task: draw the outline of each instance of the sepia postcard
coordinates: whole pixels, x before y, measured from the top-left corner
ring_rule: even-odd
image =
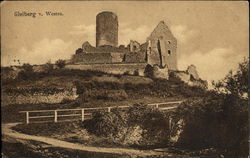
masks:
[[[247,1],[2,1],[1,6],[1,110],[2,150],[1,154],[3,158],[249,158],[249,108],[248,104],[249,50],[249,6]]]

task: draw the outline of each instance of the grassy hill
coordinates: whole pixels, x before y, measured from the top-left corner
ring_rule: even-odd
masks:
[[[17,105],[13,104],[8,106],[2,105],[3,121],[12,120],[12,121],[17,120],[17,117],[10,118],[14,115],[8,115],[11,113],[17,115],[19,111],[23,110],[46,109],[71,108],[82,107],[112,106],[131,105],[138,103],[151,103],[178,100],[182,100],[191,97],[195,97],[204,96],[206,90],[196,87],[191,87],[176,78],[170,78],[169,80],[149,78],[145,77],[128,75],[119,75],[109,74],[96,71],[82,70],[56,69],[52,69],[49,71],[36,72],[28,70],[22,70],[15,79],[6,79],[2,80],[2,93],[13,95],[26,94],[39,92],[48,93],[55,93],[75,87],[77,90],[77,95],[79,96],[75,101],[64,99],[61,103],[53,104],[21,104]]]

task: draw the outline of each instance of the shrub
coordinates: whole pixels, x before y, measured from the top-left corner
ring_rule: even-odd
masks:
[[[152,66],[148,64],[149,65],[146,65],[144,73],[145,76],[152,78],[153,76],[153,67]]]
[[[133,74],[135,76],[139,76],[139,71],[140,70],[136,69]]]
[[[118,116],[122,114],[121,113],[117,113],[109,112],[111,113],[100,111],[93,113],[93,117],[87,125],[87,129],[98,136],[113,136],[117,135],[119,131],[121,131],[122,128],[125,128],[125,122],[123,122],[127,119],[125,119],[121,116]]]
[[[54,68],[53,64],[49,61],[44,65],[44,70],[46,73],[50,73]]]
[[[33,67],[28,63],[24,63],[26,64],[23,64],[21,68],[23,69],[18,73],[18,75],[17,79],[20,80],[27,80],[35,78],[35,77],[34,73],[35,74],[33,70]]]
[[[144,105],[138,104],[126,109],[112,109],[111,112],[98,112],[94,114],[92,119],[86,124],[86,128],[91,132],[97,135],[102,136],[108,136],[117,141],[121,144],[127,145],[148,146],[161,144],[168,143],[169,134],[168,123],[168,118],[163,112],[153,108],[150,108]]]
[[[216,148],[223,151],[233,157],[246,156],[248,155],[248,135],[249,131],[248,122],[248,96],[243,95],[247,93],[248,81],[247,83],[248,69],[248,65],[246,61],[240,64],[238,71],[234,74],[231,72],[226,76],[224,80],[218,82],[215,86],[215,91],[210,92],[203,98],[197,99],[191,99],[183,103],[177,110],[174,114],[174,122],[177,122],[182,119],[184,123],[181,127],[183,131],[180,136],[178,144],[186,148],[200,149],[203,148]],[[223,89],[224,93],[221,93]]]
[[[55,63],[58,68],[60,68],[60,69],[65,67],[66,63],[66,62],[67,61],[63,60],[60,59],[55,62],[57,63]]]
[[[200,100],[190,100],[186,102],[181,106],[180,106],[175,114],[175,117],[180,118],[174,121],[176,122],[183,118],[184,124],[182,128],[183,132],[180,136],[178,144],[184,147],[189,148],[197,149],[214,147],[222,150],[227,149],[237,149],[246,150],[248,128],[247,123],[248,119],[247,108],[247,102],[238,99],[231,96],[224,96],[226,97],[218,96],[209,96]]]
[[[164,113],[161,111],[157,109],[148,107],[147,105],[140,104],[136,104],[134,105],[128,109],[127,114],[128,112],[128,122],[127,120],[128,127],[132,127],[133,128],[138,126],[142,128],[143,129],[142,138],[140,145],[144,145],[148,146],[168,143],[169,136],[170,130],[169,132],[168,116]]]
[[[109,90],[101,89],[97,90],[93,89],[94,90],[89,89],[87,90],[85,90],[82,95],[81,93],[79,100],[80,99],[81,101],[79,102],[83,103],[86,102],[90,100],[97,100],[101,99],[104,100],[108,100],[117,101],[126,99],[128,97],[127,93],[123,90]]]
[[[32,72],[33,70],[32,66],[28,63],[24,63],[21,68],[26,72]]]

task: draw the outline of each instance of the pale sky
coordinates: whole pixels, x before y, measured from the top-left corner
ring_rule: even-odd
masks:
[[[187,66],[191,64],[195,64],[201,77],[209,81],[223,78],[230,69],[235,69],[239,61],[243,61],[243,57],[248,57],[249,52],[249,26],[248,3],[243,1],[216,1],[212,2],[202,1],[191,2],[179,1],[107,1],[78,1],[46,2],[42,1],[38,2],[31,1],[27,2],[18,1],[14,2],[9,1],[1,3],[1,66],[18,65],[14,60],[20,60],[21,64],[25,63],[36,64],[42,64],[49,61],[53,62],[59,59],[69,59],[74,53],[77,48],[80,48],[83,42],[88,41],[95,47],[95,18],[98,13],[102,11],[112,11],[117,14],[119,23],[119,44],[128,44],[130,39],[143,43],[160,21],[164,20],[171,30],[177,39],[178,66],[180,70],[186,70]],[[34,18],[30,16],[13,16],[16,11],[23,12],[32,12],[45,14],[42,16],[38,15]],[[63,16],[46,16],[45,11],[58,12],[63,13]]]

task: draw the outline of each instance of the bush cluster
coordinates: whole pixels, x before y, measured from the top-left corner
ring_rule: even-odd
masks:
[[[208,148],[215,148],[233,157],[246,156],[248,155],[248,136],[249,132],[248,115],[248,91],[246,87],[248,87],[248,76],[249,64],[246,60],[239,64],[239,68],[234,75],[231,71],[222,81],[215,84],[215,89],[207,93],[205,97],[199,99],[195,98],[189,99],[180,106],[178,108],[173,115],[175,124],[181,120],[184,122],[181,126],[182,131],[177,144],[183,147],[195,149]]]
[[[147,106],[139,104],[137,104],[127,109],[112,109],[111,112],[97,112],[93,114],[93,118],[86,123],[85,122],[85,127],[92,133],[99,136],[109,137],[113,139],[121,144],[125,145],[144,146],[152,146],[162,144],[167,144],[169,139],[168,116],[164,113],[155,108],[151,108]]]
[[[162,79],[154,79],[154,81],[150,83],[141,84],[125,83],[124,84],[115,82],[105,82],[91,81],[75,82],[75,85],[77,89],[77,94],[82,94],[89,90],[97,90],[101,89],[110,90],[125,90],[128,95],[132,97],[144,95],[166,97],[191,97],[198,96],[202,97],[206,95],[206,91],[204,89],[197,87],[191,87],[184,83],[180,81],[174,80],[170,80],[170,81]]]
[[[80,70],[62,69],[55,69],[53,68],[53,64],[47,63],[48,64],[44,65],[44,70],[40,72],[34,72],[32,66],[28,64],[26,64],[20,68],[22,68],[22,69],[18,74],[17,78],[13,80],[10,81],[10,79],[4,79],[3,82],[5,84],[12,84],[13,82],[28,81],[38,80],[47,77],[55,77],[66,76],[73,77],[71,76],[86,78],[84,79],[89,79],[94,76],[101,76],[105,74],[104,72],[87,70]],[[2,74],[3,75],[9,71],[3,71]]]
[[[241,152],[245,150],[246,153],[247,149],[248,127],[247,123],[248,121],[247,102],[236,97],[228,96],[218,96],[213,95],[199,100],[195,99],[191,99],[187,101],[181,106],[177,110],[174,115],[175,119],[175,123],[182,119],[184,123],[182,129],[183,131],[179,138],[178,145],[181,145],[182,147],[194,149],[211,148],[215,148],[223,150],[237,150],[237,149]]]
[[[61,69],[65,67],[66,63],[66,61],[61,59],[57,60],[55,64],[56,64],[57,67]]]

